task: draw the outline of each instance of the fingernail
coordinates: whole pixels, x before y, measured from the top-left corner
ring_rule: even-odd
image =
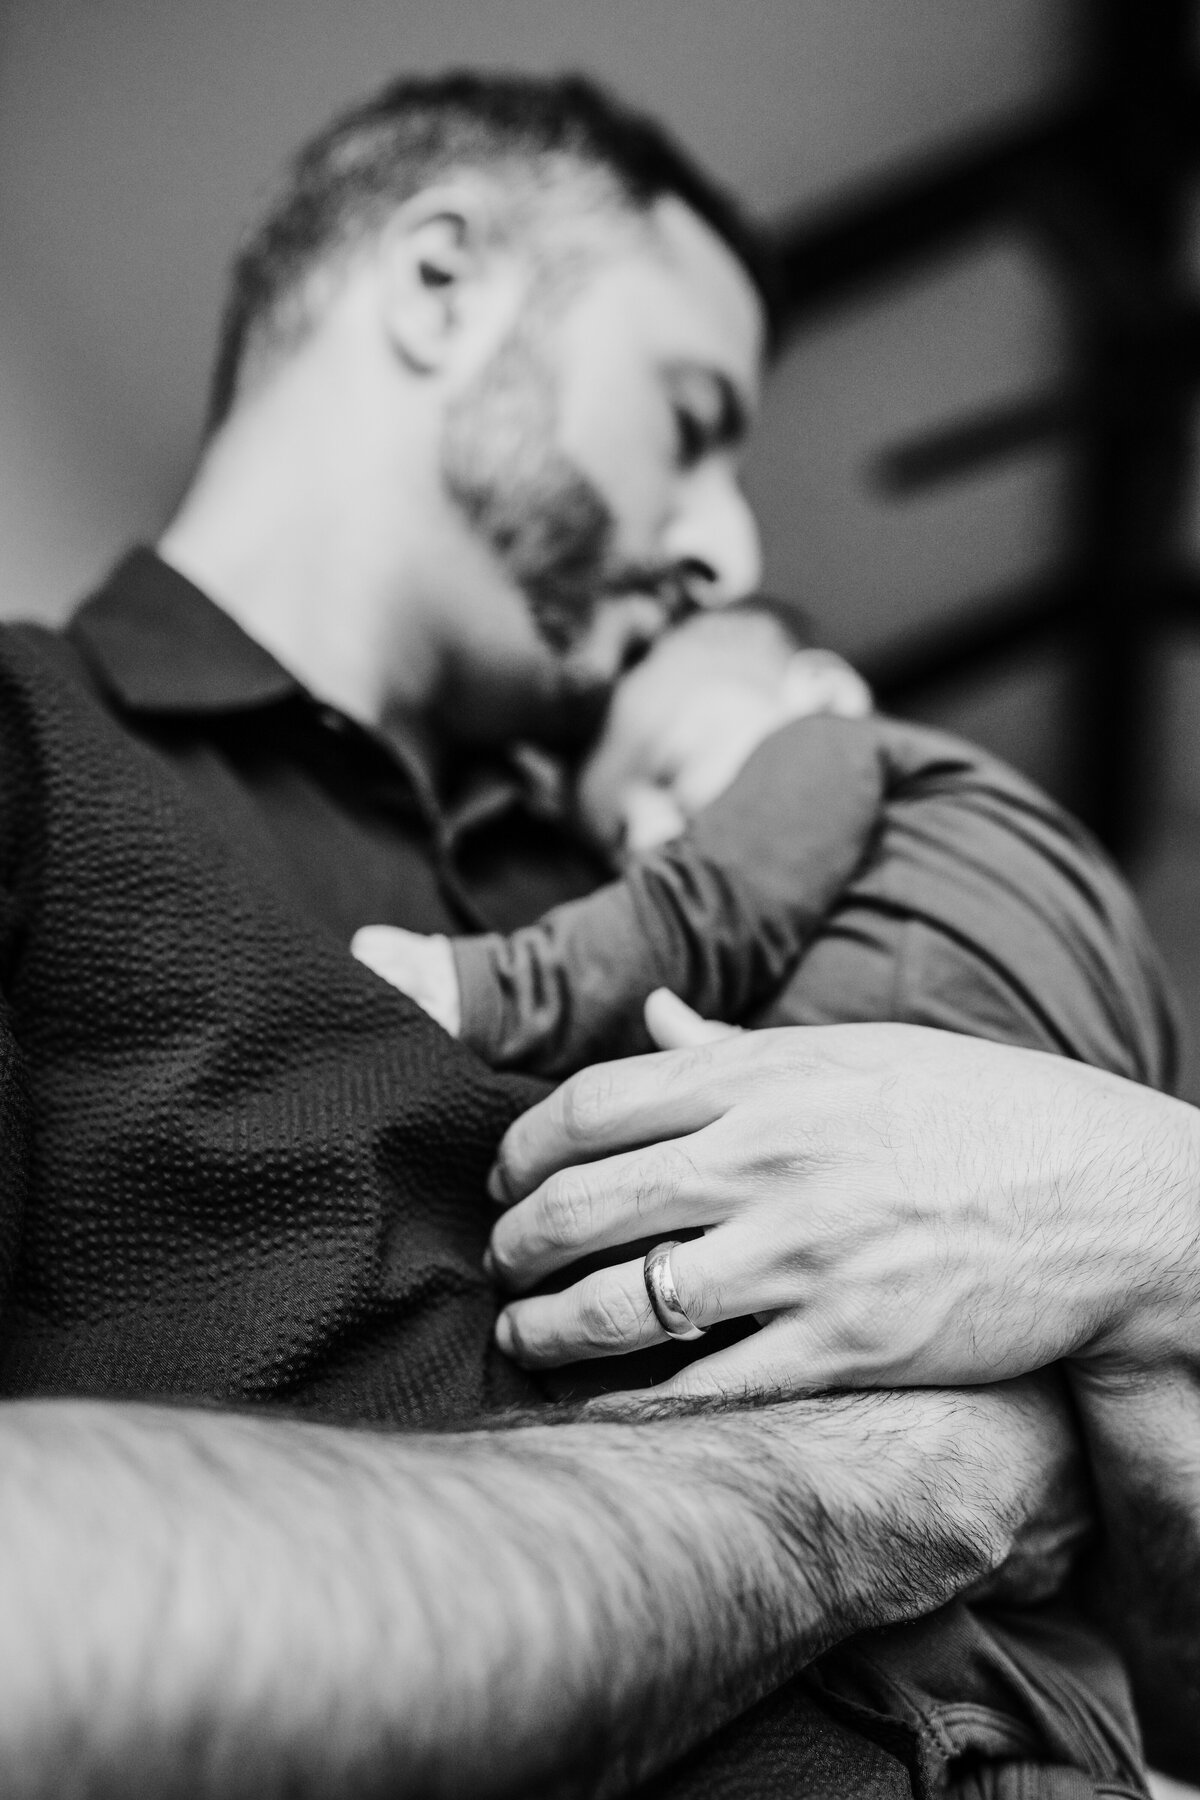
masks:
[[[514,1338],[510,1319],[507,1311],[502,1311],[497,1318],[495,1329],[495,1341],[501,1352],[508,1356],[512,1356],[514,1348]]]
[[[496,1163],[492,1167],[487,1177],[486,1190],[493,1202],[499,1205],[505,1203],[507,1198],[500,1164]]]

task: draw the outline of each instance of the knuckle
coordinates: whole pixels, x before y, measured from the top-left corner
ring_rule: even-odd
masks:
[[[593,1227],[595,1208],[589,1184],[577,1169],[555,1175],[546,1183],[539,1212],[540,1234],[549,1250],[571,1249],[589,1239]]]
[[[829,1161],[827,1134],[819,1122],[792,1109],[782,1114],[779,1108],[765,1109],[754,1134],[763,1171],[776,1179],[811,1174]]]
[[[614,1115],[620,1082],[613,1065],[598,1065],[579,1072],[562,1085],[557,1094],[559,1117],[564,1135],[571,1142],[588,1144],[609,1125]]]
[[[690,1091],[712,1074],[716,1067],[728,1065],[731,1057],[730,1046],[740,1044],[739,1038],[703,1042],[662,1053],[662,1077],[665,1087]]]
[[[579,1322],[588,1342],[596,1346],[617,1348],[639,1341],[644,1334],[649,1312],[649,1302],[640,1303],[625,1289],[601,1278],[584,1283],[579,1300]]]
[[[635,1219],[645,1218],[676,1201],[693,1169],[689,1159],[676,1145],[666,1145],[632,1160],[621,1172],[616,1183],[616,1195],[622,1210]]]

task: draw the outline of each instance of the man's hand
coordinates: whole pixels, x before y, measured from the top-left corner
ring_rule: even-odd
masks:
[[[1200,1118],[1191,1108],[1117,1078],[1050,1056],[907,1026],[845,1026],[755,1032],[583,1071],[509,1128],[492,1181],[495,1197],[510,1204],[492,1234],[495,1271],[518,1295],[589,1252],[701,1228],[705,1232],[672,1252],[673,1275],[685,1310],[700,1325],[751,1314],[770,1315],[759,1333],[688,1368],[668,1386],[675,1393],[979,1382],[1017,1374],[1068,1356],[1132,1366],[1200,1344],[1197,1197],[1200,1192]],[[499,1342],[529,1366],[616,1353],[661,1340],[637,1258],[587,1276],[560,1294],[513,1300],[498,1325]]]

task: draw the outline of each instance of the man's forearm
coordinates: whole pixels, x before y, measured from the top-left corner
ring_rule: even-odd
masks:
[[[1200,1779],[1200,1364],[1180,1362],[1121,1377],[1077,1368],[1072,1378],[1094,1471],[1098,1502],[1105,1527],[1101,1605],[1126,1654],[1151,1760],[1193,1781]]]
[[[0,1545],[5,1603],[0,1613],[0,1784],[8,1800],[83,1790],[269,1796],[539,1792],[611,1792],[660,1765],[850,1630],[932,1608],[1001,1559],[1028,1505],[1044,1490],[1056,1427],[1022,1386],[990,1393],[882,1395],[641,1423],[582,1423],[448,1437],[387,1436],[225,1414],[67,1403],[11,1405],[0,1416]]]

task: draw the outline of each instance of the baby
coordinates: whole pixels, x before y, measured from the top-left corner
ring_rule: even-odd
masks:
[[[726,789],[764,738],[790,722],[819,714],[861,719],[871,712],[872,700],[866,684],[840,657],[808,645],[801,615],[793,607],[761,598],[718,611],[698,614],[666,636],[626,678],[613,697],[602,736],[581,772],[576,799],[585,831],[612,860],[622,867],[632,855],[654,850],[682,833],[693,817]]]
[[[1171,1087],[1175,1036],[1159,971],[1124,888],[1083,831],[1030,783],[982,751],[944,734],[871,713],[868,690],[839,659],[806,647],[797,616],[782,605],[760,600],[695,617],[663,638],[617,688],[601,738],[576,783],[578,815],[621,878],[512,934],[433,939],[386,927],[369,927],[355,936],[354,952],[493,1064],[559,1078],[587,1063],[652,1048],[642,1009],[656,987],[671,988],[704,1016],[757,1026],[879,1020],[926,1024],[1069,1055],[1152,1085]],[[1113,941],[1125,946],[1119,982],[1111,977]]]
[[[651,1047],[641,1012],[654,988],[668,986],[708,1016],[737,1019],[776,990],[863,857],[880,809],[883,767],[874,737],[846,723],[868,715],[871,695],[842,659],[807,646],[798,616],[784,605],[762,600],[696,616],[660,640],[614,695],[602,736],[579,776],[575,799],[581,825],[623,878],[509,936],[427,937],[380,925],[357,932],[353,952],[496,1066],[560,1077],[587,1062]]]

